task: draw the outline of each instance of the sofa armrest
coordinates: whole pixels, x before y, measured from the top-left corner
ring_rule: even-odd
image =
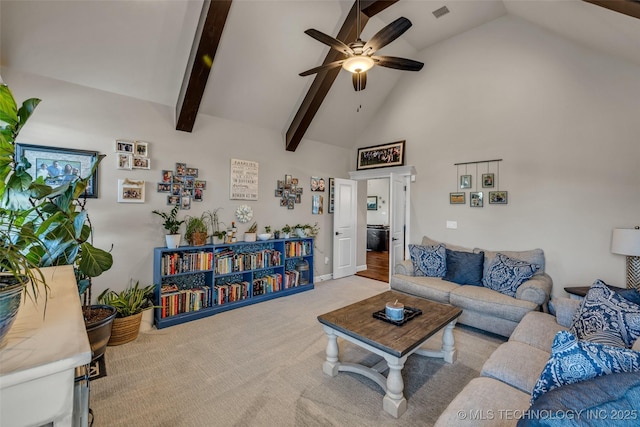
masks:
[[[401,262],[396,264],[394,268],[394,273],[396,274],[400,274],[410,276],[414,276],[413,264],[411,260],[404,260]]]
[[[529,280],[522,283],[518,288],[516,292],[516,298],[532,302],[542,307],[545,312],[547,312],[547,305],[552,289],[553,283],[551,277],[545,273],[541,275],[534,276]]]

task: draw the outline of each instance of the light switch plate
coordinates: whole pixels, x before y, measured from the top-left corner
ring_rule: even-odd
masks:
[[[451,229],[457,229],[457,221],[446,221],[446,228]]]

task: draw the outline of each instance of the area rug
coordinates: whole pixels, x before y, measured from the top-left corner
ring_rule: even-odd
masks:
[[[105,359],[105,354],[90,363],[89,380],[95,380],[106,376],[107,375]]]

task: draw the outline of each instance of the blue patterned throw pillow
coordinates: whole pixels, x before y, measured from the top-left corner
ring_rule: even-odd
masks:
[[[578,339],[603,343],[607,343],[606,339],[617,341],[624,347],[631,348],[636,340],[640,337],[640,305],[635,304],[612,291],[600,280],[596,280],[589,290],[575,315],[570,330]]]
[[[445,245],[441,244],[433,246],[424,246],[409,244],[409,250],[413,266],[415,276],[442,277],[446,274],[446,252]]]
[[[640,353],[632,350],[579,340],[571,333],[567,331],[561,331],[556,334],[552,345],[550,357],[532,391],[531,403],[533,404],[537,398],[546,392],[562,386],[613,373],[626,372],[635,372],[640,371]]]
[[[512,258],[498,252],[496,256],[489,266],[484,277],[482,282],[485,287],[492,289],[509,296],[515,297],[517,288],[525,281],[531,278],[540,267],[539,265],[530,263]]]

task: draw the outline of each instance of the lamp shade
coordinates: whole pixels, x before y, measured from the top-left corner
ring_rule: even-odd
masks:
[[[343,62],[342,67],[346,70],[352,73],[357,73],[366,72],[374,66],[374,60],[366,55],[356,55],[351,57],[350,57]]]
[[[640,256],[640,229],[614,229],[612,234],[611,251],[612,253],[630,256]]]

